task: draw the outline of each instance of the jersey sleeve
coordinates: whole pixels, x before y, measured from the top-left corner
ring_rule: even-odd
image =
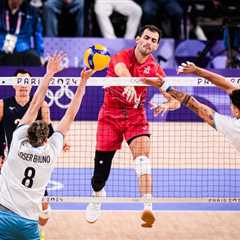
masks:
[[[55,131],[49,139],[49,141],[48,142],[51,147],[56,155],[60,154],[62,151],[64,143],[64,137],[62,133],[57,131]]]
[[[18,126],[14,132],[13,131],[13,135],[12,142],[16,142],[15,143],[24,139],[27,137],[27,133],[29,126],[29,125],[24,124],[19,126]]]
[[[128,69],[130,67],[129,64],[130,66],[129,56],[130,58],[129,53],[130,52],[124,51],[122,52],[121,52],[118,54],[112,57],[111,62],[113,68],[119,63],[124,63]]]
[[[157,68],[157,72],[161,77],[165,77],[166,76],[165,72],[158,63]]]
[[[214,122],[216,130],[220,132],[226,136],[230,141],[237,141],[238,143],[240,136],[240,121],[234,118],[220,114],[216,112],[215,111],[214,118]]]

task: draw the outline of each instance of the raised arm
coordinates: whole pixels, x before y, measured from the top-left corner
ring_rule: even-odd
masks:
[[[131,72],[130,74],[129,70],[125,64],[126,63],[120,62],[116,64],[114,68],[115,74],[119,77],[131,77]],[[126,100],[130,102],[134,100],[135,101],[137,97],[135,88],[133,87],[135,86],[128,86],[124,87],[124,90],[122,94],[124,96],[126,96]]]
[[[74,96],[64,116],[60,122],[56,130],[60,132],[65,136],[68,131],[69,131],[71,123],[73,122],[75,118],[81,104],[82,100],[83,97],[85,93],[86,83],[88,79],[94,72],[93,70],[83,70],[81,74],[81,79]]]
[[[51,79],[54,75],[55,74],[63,69],[61,63],[65,55],[61,53],[58,53],[49,58],[47,66],[47,70],[45,75],[44,75],[43,79],[40,83],[27,111],[26,112],[23,117],[20,121],[19,125],[26,124],[30,124],[36,119],[38,111],[43,103],[48,87],[49,84]]]
[[[178,67],[178,73],[192,73],[204,78],[208,80],[220,88],[221,88],[229,94],[231,94],[233,90],[239,89],[233,84],[233,83],[229,81],[224,77],[220,75],[204,69],[197,66],[194,63],[190,62],[185,62],[187,63],[182,63],[181,66]]]
[[[114,70],[115,74],[119,77],[131,77],[131,75],[126,65],[122,62],[118,63],[117,63],[114,68]]]

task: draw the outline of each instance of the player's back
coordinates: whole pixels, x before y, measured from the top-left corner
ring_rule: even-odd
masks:
[[[2,121],[3,121],[4,130],[7,140],[8,150],[11,144],[12,138],[13,133],[16,128],[18,124],[20,119],[23,117],[29,106],[32,99],[32,97],[30,97],[29,101],[23,106],[21,105],[17,102],[15,96],[4,99],[3,100],[3,107],[4,105],[3,113],[3,117]],[[41,108],[37,116],[37,120],[42,119]]]
[[[46,187],[50,178],[57,156],[61,152],[63,145],[63,137],[60,132],[55,132],[50,138],[47,144],[36,148],[31,146],[27,139],[27,135],[28,125],[24,125],[17,128],[13,135],[13,138],[7,160],[3,166],[0,177],[0,204],[8,208],[23,217],[30,219],[37,220],[41,210],[40,205]]]

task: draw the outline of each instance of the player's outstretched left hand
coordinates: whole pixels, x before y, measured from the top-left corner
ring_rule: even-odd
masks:
[[[62,52],[59,52],[49,57],[47,65],[47,69],[46,74],[49,75],[53,75],[63,70],[63,60],[66,56],[66,54]]]
[[[177,74],[184,73],[195,73],[197,68],[197,67],[194,63],[187,61],[186,63],[182,63],[179,67],[178,65]]]

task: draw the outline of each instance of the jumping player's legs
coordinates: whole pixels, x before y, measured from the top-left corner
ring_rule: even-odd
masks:
[[[106,193],[104,189],[103,189],[108,178],[110,173],[111,168],[112,160],[116,151],[96,151],[95,153],[94,166],[94,172],[93,176],[91,180],[91,183],[93,191],[93,197],[99,198],[107,196],[106,195]],[[94,201],[89,203],[87,207],[86,215],[86,219],[89,223],[93,223],[97,220],[100,215],[101,211],[101,201],[100,198],[98,202]]]
[[[107,196],[104,188],[105,184],[109,176],[111,168],[112,160],[117,149],[120,149],[123,139],[123,135],[121,129],[118,124],[119,124],[119,120],[116,113],[110,111],[102,107],[99,113],[97,133],[97,142],[95,155],[94,162],[94,171],[91,183],[93,191],[93,196],[98,198]],[[95,200],[89,203],[86,210],[86,220],[91,223],[95,222],[100,215],[101,207],[101,200],[97,201]]]
[[[129,111],[128,127],[124,134],[125,138],[129,145],[134,161],[135,168],[139,181],[139,188],[142,195],[144,199],[144,210],[142,215],[142,219],[145,223],[141,226],[146,227],[151,227],[155,220],[154,216],[152,212],[152,205],[149,201],[152,196],[152,185],[151,166],[151,162],[149,158],[150,146],[150,142],[149,125],[146,118],[146,112],[142,109],[136,109],[130,112]]]
[[[137,175],[139,176],[139,181],[140,191],[142,195],[149,194],[151,194],[152,190],[152,189],[151,166],[149,158],[150,146],[150,140],[149,136],[145,135],[140,135],[132,140],[129,145],[129,147],[132,153],[133,158],[135,162]],[[140,163],[140,162],[144,162],[145,163]]]

